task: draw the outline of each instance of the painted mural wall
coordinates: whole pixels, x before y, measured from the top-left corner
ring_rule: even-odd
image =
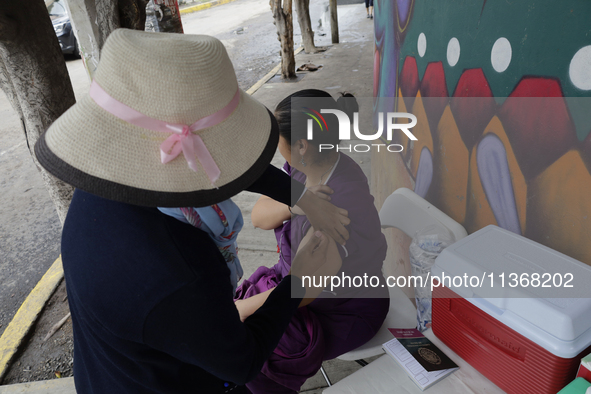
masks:
[[[412,112],[419,120],[413,132],[419,140],[411,144],[405,137],[395,141],[406,146],[402,154],[375,154],[372,160],[372,183],[378,206],[398,187],[409,187],[463,225],[471,233],[489,224],[494,224],[525,236],[591,265],[591,0],[376,0],[374,90],[376,111]],[[393,232],[389,241],[404,254],[409,242]],[[380,97],[398,97],[393,109]]]

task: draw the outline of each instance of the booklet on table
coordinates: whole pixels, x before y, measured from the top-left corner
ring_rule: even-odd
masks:
[[[395,338],[382,345],[387,354],[400,364],[411,378],[418,386],[422,390],[424,390],[458,369],[457,365],[418,330],[414,329],[389,329]]]

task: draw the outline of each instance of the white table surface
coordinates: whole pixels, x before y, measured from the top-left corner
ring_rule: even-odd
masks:
[[[408,376],[401,366],[388,355],[385,355],[376,360],[323,391],[326,394],[418,394],[423,393],[413,381]],[[461,368],[424,391],[424,393],[439,394],[500,394],[505,393],[467,363],[438,339],[430,329],[423,333]]]

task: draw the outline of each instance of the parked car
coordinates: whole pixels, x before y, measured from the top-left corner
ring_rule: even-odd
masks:
[[[79,56],[79,51],[76,38],[73,32],[70,17],[64,4],[64,0],[46,0],[45,4],[47,5],[48,11],[53,24],[54,29],[59,41],[63,54],[71,54],[75,56]]]

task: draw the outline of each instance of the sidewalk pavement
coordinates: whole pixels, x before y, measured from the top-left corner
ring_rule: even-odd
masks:
[[[363,3],[338,7],[339,25],[348,27],[340,30],[340,43],[329,47],[327,51],[314,54],[307,54],[301,50],[296,56],[296,67],[306,63],[311,63],[323,66],[319,71],[299,73],[297,82],[283,82],[279,75],[266,75],[268,80],[254,86],[261,86],[251,95],[272,110],[285,97],[298,90],[314,88],[325,90],[336,97],[338,92],[345,91],[351,92],[357,97],[373,97],[373,71],[374,47],[373,20],[366,19]],[[252,209],[259,196],[248,192],[242,192],[233,199],[242,210],[244,218],[244,226],[238,238],[240,258],[244,271],[244,278],[248,277],[261,265],[271,266],[275,264],[278,258],[276,241],[273,232],[254,228],[250,219]],[[26,383],[0,387],[0,394],[74,394],[73,378],[65,378],[46,381]],[[331,360],[324,363],[324,368],[333,384],[360,368],[356,363],[337,360]],[[301,393],[318,394],[328,385],[320,373],[309,379],[302,388]],[[279,167],[285,162],[277,152],[272,163]],[[364,157],[362,167],[365,171],[370,165],[369,160]]]

